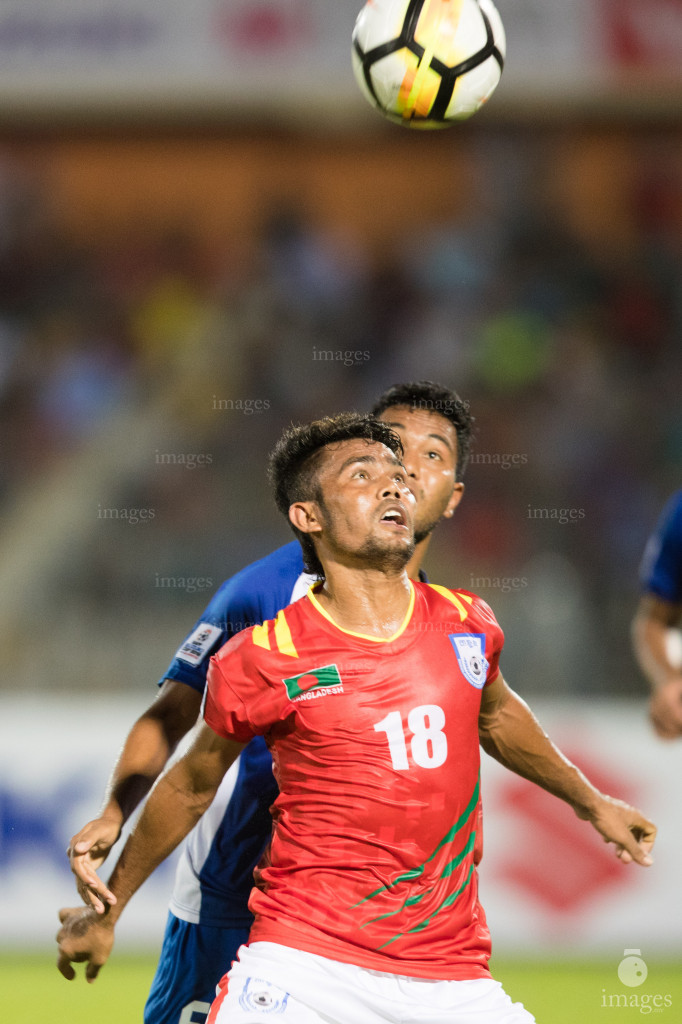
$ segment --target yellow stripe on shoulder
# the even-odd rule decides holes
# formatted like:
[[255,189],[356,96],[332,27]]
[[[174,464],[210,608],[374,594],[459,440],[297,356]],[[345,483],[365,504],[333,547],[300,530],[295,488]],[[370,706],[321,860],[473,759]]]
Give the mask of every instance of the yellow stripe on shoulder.
[[254,626],[252,630],[252,641],[255,645],[271,651],[271,646],[269,636],[268,622]]
[[275,640],[280,653],[296,658],[300,657],[292,640],[291,632],[283,610],[280,610],[275,621],[274,632]]
[[439,585],[430,583],[427,585],[453,604],[459,612],[461,621],[464,621],[468,616],[468,610],[463,602],[469,605],[473,604],[473,596],[462,593],[454,593],[449,589]]

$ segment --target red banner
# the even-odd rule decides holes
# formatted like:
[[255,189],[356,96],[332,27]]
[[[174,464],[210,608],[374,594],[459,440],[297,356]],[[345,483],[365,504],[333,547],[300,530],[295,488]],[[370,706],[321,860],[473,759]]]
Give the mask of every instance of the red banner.
[[599,4],[604,20],[604,35],[609,55],[617,64],[625,68],[638,68],[655,74],[682,76],[682,0],[602,0]]

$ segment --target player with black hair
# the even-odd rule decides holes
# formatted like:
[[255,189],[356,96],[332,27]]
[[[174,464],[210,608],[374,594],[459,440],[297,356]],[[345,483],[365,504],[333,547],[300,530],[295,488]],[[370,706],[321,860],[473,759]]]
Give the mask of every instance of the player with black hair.
[[374,404],[371,410],[372,415],[391,423],[393,419],[393,411],[403,406],[409,416],[420,412],[438,415],[449,421],[455,429],[458,444],[457,451],[456,480],[461,481],[469,459],[472,441],[473,416],[471,416],[469,404],[453,391],[433,382],[424,380],[419,382],[399,384],[387,389]]
[[117,920],[134,892],[209,807],[226,771],[255,737],[265,738],[280,790],[272,809],[274,835],[249,900],[256,920],[209,1013],[208,1024],[252,1024],[266,1013],[292,1024],[464,1024],[531,1024],[534,1019],[520,1004],[513,1004],[489,973],[490,937],[478,898],[475,852],[480,780],[480,745],[504,766],[561,798],[613,845],[622,861],[648,865],[656,829],[636,809],[602,794],[553,745],[525,703],[506,684],[498,668],[504,637],[489,606],[473,593],[410,580],[406,568],[414,554],[415,499],[400,459],[400,446],[389,429],[380,441],[372,419],[345,416],[287,432],[272,454],[271,476],[282,506],[291,477],[299,477],[286,516],[297,531],[310,537],[325,577],[274,619],[240,632],[211,659],[202,725],[187,753],[159,779],[101,896],[110,901],[107,915],[91,915],[82,934],[70,936],[71,954],[87,960],[109,953]]
[[[273,486],[275,502],[279,510],[286,515],[293,502],[305,500],[315,500],[324,508],[324,500],[317,481],[317,463],[325,446],[356,438],[358,430],[358,414],[348,413],[317,420],[306,426],[290,429],[284,432],[272,454],[269,465],[269,476]],[[396,457],[402,460],[404,452],[400,437],[377,419],[367,416],[362,423],[367,438],[381,443],[392,449]],[[311,538],[292,523],[292,528],[302,548],[306,571],[321,579],[324,573]]]
[[[218,979],[247,936],[253,918],[247,907],[254,867],[272,831],[269,809],[277,794],[270,755],[261,738],[250,743],[227,774],[210,809],[190,835],[179,860],[159,962],[145,1010],[145,1024],[196,1024],[205,1018]],[[301,546],[294,540],[225,580],[184,639],[159,684],[158,697],[132,726],[110,778],[100,815],[79,830],[70,841],[70,860],[83,901],[104,913],[96,873],[120,835],[124,824],[146,795],[183,736],[192,728],[199,714],[210,656],[236,632],[275,617],[281,608],[303,596],[317,577],[305,570]],[[464,416],[459,427],[439,413],[388,403],[379,417],[399,419],[404,426],[395,428],[404,446],[404,463],[417,498],[416,522],[421,537],[407,571],[418,578],[436,522],[453,516],[464,490],[457,468],[460,444],[468,452],[471,425]],[[467,405],[452,391],[426,381],[406,385],[401,400],[416,390],[423,398],[425,386],[448,409]],[[67,937],[81,926],[85,909],[63,908],[61,934]],[[60,950],[59,969],[69,980],[75,976],[67,951],[68,943]],[[86,980],[93,981],[101,965],[92,959],[86,967]]]

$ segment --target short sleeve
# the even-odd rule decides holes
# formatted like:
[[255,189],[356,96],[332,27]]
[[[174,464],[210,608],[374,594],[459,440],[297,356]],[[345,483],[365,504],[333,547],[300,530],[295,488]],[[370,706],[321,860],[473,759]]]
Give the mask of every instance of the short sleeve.
[[206,683],[210,655],[216,651],[228,640],[240,630],[257,621],[258,617],[249,606],[250,594],[242,592],[234,580],[228,580],[218,589],[201,616],[176,652],[172,661],[161,680],[170,679],[182,682],[203,693]]
[[671,603],[682,603],[682,490],[667,503],[654,532],[647,543],[640,570],[641,585],[644,591],[655,595]]
[[267,658],[269,653],[254,645],[251,638],[252,630],[247,630],[233,638],[215,655],[211,658],[208,671],[204,719],[217,735],[247,743],[253,736],[266,734],[275,723],[287,717],[293,710],[283,682],[277,675],[268,673]]
[[[458,609],[461,624],[450,638],[459,662],[467,678],[473,677],[478,688],[494,682],[499,673],[499,662],[504,643],[504,634],[490,606],[475,593],[461,589],[453,590],[430,583],[429,588],[444,597]],[[448,617],[453,613],[449,608]]]
[[499,663],[504,644],[504,633],[491,609],[485,602],[481,602],[487,619],[486,626],[486,658],[489,664],[486,679],[486,685],[495,681],[499,673]]
[[303,572],[302,551],[297,541],[292,541],[264,558],[249,565],[221,585],[176,652],[172,661],[158,684],[168,679],[182,682],[203,693],[206,686],[209,658],[229,640],[241,631],[272,617],[282,608],[291,602],[294,589]]
[[256,735],[251,725],[246,707],[243,701],[237,694],[224,676],[221,666],[214,657],[210,660],[207,678],[206,697],[204,707],[204,719],[213,731],[224,737],[246,743]]
[[488,663],[485,685],[494,682],[499,673],[499,663],[504,644],[504,634],[491,607],[482,599],[478,595],[472,594],[474,601],[473,610],[480,629],[485,634],[485,656]]

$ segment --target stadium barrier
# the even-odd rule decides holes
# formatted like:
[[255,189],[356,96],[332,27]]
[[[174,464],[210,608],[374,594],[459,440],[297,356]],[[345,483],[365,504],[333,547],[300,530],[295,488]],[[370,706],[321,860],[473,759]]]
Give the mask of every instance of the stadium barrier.
[[[534,704],[534,710],[551,736],[602,790],[636,804],[660,826],[654,866],[647,869],[620,864],[611,848],[565,805],[506,771],[483,754],[484,854],[479,870],[481,898],[493,935],[495,953],[589,956],[597,953],[621,956],[624,947],[642,950],[642,955],[669,955],[682,948],[682,917],[671,912],[671,895],[678,891],[682,821],[678,813],[682,772],[682,743],[661,743],[649,729],[643,704],[583,701]],[[37,948],[51,945],[57,928],[57,908],[78,903],[64,851],[73,832],[97,814],[108,773],[130,724],[145,706],[138,698],[72,698],[36,695],[24,698],[2,698],[0,714],[0,948]],[[177,852],[135,897],[119,925],[117,948],[155,949],[160,945]]]

